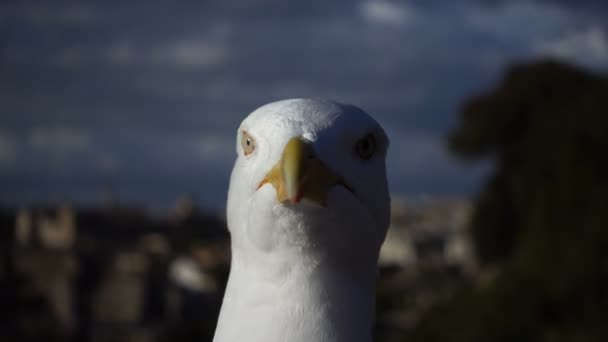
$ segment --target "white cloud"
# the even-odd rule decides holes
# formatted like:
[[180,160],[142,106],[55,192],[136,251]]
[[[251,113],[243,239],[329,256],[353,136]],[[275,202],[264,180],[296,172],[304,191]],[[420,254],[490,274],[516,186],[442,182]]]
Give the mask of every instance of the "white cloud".
[[113,174],[120,169],[122,165],[118,159],[113,155],[106,153],[101,153],[97,158],[96,162],[96,166],[103,172],[107,174]]
[[566,59],[591,66],[602,67],[608,67],[608,36],[600,27],[592,26],[582,30],[569,32],[556,39],[549,40],[541,42],[538,47],[538,53],[545,55],[553,56]]
[[27,140],[29,145],[34,151],[42,153],[53,162],[60,166],[65,161],[75,154],[85,152],[90,148],[91,142],[90,136],[85,132],[66,126],[53,126],[49,127],[40,127],[32,129],[29,134]]
[[106,53],[107,57],[111,63],[116,64],[131,64],[135,62],[137,54],[137,50],[131,42],[120,42],[113,45],[108,48]]
[[391,146],[389,150],[389,159],[392,165],[389,165],[394,171],[400,174],[411,175],[422,175],[431,170],[435,170],[439,165],[445,165],[449,158],[442,143],[441,137],[414,131],[399,131],[387,128],[387,133],[391,139]]
[[187,40],[167,45],[156,47],[151,53],[151,62],[161,64],[165,64],[190,69],[209,69],[218,66],[227,60],[229,56],[228,49],[220,44],[195,40]]
[[511,41],[522,43],[529,42],[553,34],[564,26],[576,20],[576,15],[570,13],[561,6],[544,2],[517,1],[515,2],[504,2],[503,4],[494,6],[473,6],[469,7],[463,12],[466,25],[470,28],[479,32]]
[[8,167],[13,166],[16,161],[18,152],[18,146],[14,138],[8,134],[0,132],[0,166]]
[[35,25],[42,26],[62,25],[69,26],[85,26],[94,23],[97,19],[97,10],[93,7],[85,5],[75,5],[62,8],[61,6],[55,6],[51,3],[50,4],[42,3],[34,5],[27,6],[24,11],[20,13],[27,22]]
[[62,49],[56,52],[56,53],[51,59],[55,64],[61,67],[70,67],[83,64],[84,62],[88,61],[90,53],[87,48],[77,47],[74,46]]
[[195,148],[197,155],[204,161],[211,161],[224,160],[230,158],[230,159],[234,158],[234,145],[235,141],[232,136],[206,135],[196,141]]
[[175,67],[185,69],[211,69],[219,66],[229,60],[230,56],[229,50],[225,44],[219,43],[212,39],[191,39],[175,42],[164,42],[151,47],[146,47],[138,46],[137,42],[125,41],[119,41],[107,47],[105,52],[102,57],[107,62],[111,64],[122,65],[145,64],[159,66]]
[[[220,66],[230,59],[231,55],[227,45],[212,39],[201,38],[197,39],[184,40],[176,42],[163,42],[150,46],[144,46],[136,41],[116,41],[106,46],[93,48],[85,45],[75,45],[55,50],[50,58],[53,63],[61,67],[70,67],[97,64],[107,64],[111,66],[125,66],[144,65],[158,67],[165,67],[182,69],[207,70]],[[18,59],[18,51],[12,51],[13,61]]]
[[413,8],[405,5],[406,4],[382,0],[372,0],[363,2],[360,6],[360,13],[362,17],[370,23],[396,27],[400,27],[411,23],[415,20],[417,16]]
[[465,163],[452,156],[446,147],[445,138],[440,135],[408,130],[402,130],[388,126],[387,133],[391,139],[391,144],[387,158],[387,168],[389,179],[389,183],[394,193],[411,196],[412,188],[417,194],[428,193],[463,193],[460,191],[476,191],[480,185],[480,180],[486,177],[492,169],[493,162],[487,161],[482,161],[474,163]]
[[96,9],[92,7],[83,5],[78,5],[80,6],[75,6],[64,9],[58,16],[57,20],[65,24],[76,25],[78,26],[92,24],[97,18]]

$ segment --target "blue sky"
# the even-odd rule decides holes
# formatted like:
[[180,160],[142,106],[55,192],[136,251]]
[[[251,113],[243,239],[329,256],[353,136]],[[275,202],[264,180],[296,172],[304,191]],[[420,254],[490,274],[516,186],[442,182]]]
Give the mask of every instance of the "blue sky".
[[170,205],[181,193],[190,193],[206,207],[223,208],[230,169],[235,157],[234,138],[239,122],[255,108],[267,102],[294,97],[323,97],[360,106],[379,120],[392,140],[388,163],[391,189],[397,195],[471,195],[479,189],[491,163],[466,164],[449,155],[445,147],[445,135],[455,125],[460,104],[469,97],[494,86],[509,63],[549,56],[598,70],[608,69],[607,6],[598,1],[580,1],[576,5],[563,1],[387,1],[383,0],[290,2],[274,0],[181,2],[95,1],[86,3],[9,1],[0,3],[0,204],[17,205],[59,200],[95,203],[111,188],[122,200],[156,206]]

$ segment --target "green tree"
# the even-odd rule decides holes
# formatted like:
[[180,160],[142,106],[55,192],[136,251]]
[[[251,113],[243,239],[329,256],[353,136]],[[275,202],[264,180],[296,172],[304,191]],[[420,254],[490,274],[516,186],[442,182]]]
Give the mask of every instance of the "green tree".
[[421,322],[408,340],[426,341],[608,341],[608,179],[608,78],[604,75],[597,75],[552,60],[512,66],[496,89],[473,98],[465,104],[460,114],[460,124],[450,136],[450,147],[455,154],[468,159],[494,158],[496,166],[478,200],[470,229],[476,253],[484,269],[498,269],[497,275],[486,284],[464,290],[449,301],[436,307]]

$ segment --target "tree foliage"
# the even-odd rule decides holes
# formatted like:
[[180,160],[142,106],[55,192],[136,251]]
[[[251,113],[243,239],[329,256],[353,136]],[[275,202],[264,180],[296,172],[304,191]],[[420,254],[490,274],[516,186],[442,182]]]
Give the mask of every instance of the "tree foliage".
[[488,284],[465,290],[450,301],[434,309],[421,323],[409,339],[419,341],[608,341],[608,326],[604,323],[608,314],[608,78],[604,75],[597,75],[552,60],[512,66],[495,90],[475,97],[465,104],[460,114],[460,124],[450,136],[450,147],[455,154],[468,159],[494,158],[496,167],[477,201],[476,210],[470,227],[476,252],[483,268],[498,268],[498,275]]

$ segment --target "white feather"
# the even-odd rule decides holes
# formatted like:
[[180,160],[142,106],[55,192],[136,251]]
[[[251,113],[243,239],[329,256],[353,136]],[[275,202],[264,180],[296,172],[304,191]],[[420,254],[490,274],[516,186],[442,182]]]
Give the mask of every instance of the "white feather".
[[[268,104],[251,113],[242,123],[237,134],[237,158],[231,177],[227,211],[228,225],[232,240],[232,261],[230,275],[214,339],[218,342],[250,341],[255,342],[370,341],[374,314],[374,299],[378,254],[388,226],[390,202],[386,178],[385,158],[388,141],[382,128],[365,112],[355,107],[322,100],[296,99]],[[279,159],[284,146],[292,137],[301,137],[312,142],[317,157],[345,180],[353,192],[339,185],[329,189],[326,208],[305,200],[298,204],[277,203],[275,189],[269,184],[257,189],[265,175]],[[355,141],[371,133],[377,137],[377,153],[369,160],[361,160],[354,151]],[[254,137],[256,146],[254,152],[245,156],[239,147],[242,130]]]

